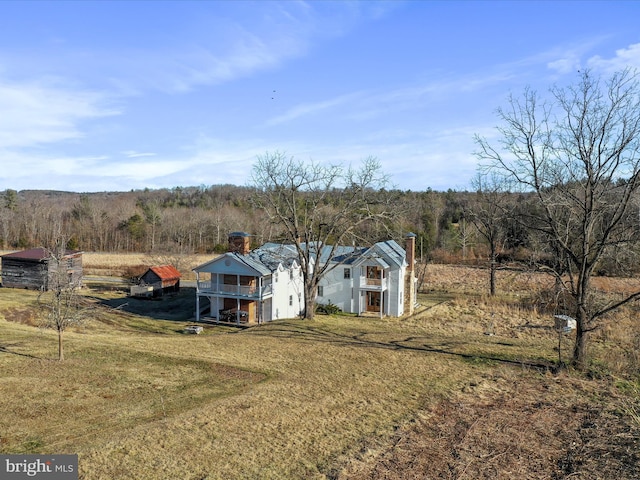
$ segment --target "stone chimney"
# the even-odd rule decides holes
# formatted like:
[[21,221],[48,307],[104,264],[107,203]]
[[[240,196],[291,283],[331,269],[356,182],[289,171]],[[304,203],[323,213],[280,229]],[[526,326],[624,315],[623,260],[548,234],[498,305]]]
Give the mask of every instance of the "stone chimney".
[[406,253],[407,269],[405,276],[405,306],[404,310],[406,314],[413,315],[417,299],[417,293],[416,289],[417,287],[415,273],[415,252],[416,236],[414,233],[410,233],[405,236],[406,244],[405,249]]
[[228,237],[228,252],[237,253],[244,255],[248,254],[250,251],[250,234],[243,232],[231,232]]

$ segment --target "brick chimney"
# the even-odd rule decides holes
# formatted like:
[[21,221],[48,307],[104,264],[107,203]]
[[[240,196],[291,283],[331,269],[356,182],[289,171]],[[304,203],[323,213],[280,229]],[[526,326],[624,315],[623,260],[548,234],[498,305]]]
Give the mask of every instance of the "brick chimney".
[[405,236],[406,244],[405,248],[406,254],[407,268],[405,276],[405,314],[413,315],[417,299],[415,271],[415,252],[416,236],[414,233],[410,233]]
[[228,252],[237,253],[244,255],[248,254],[250,251],[250,234],[243,232],[231,232],[228,237]]

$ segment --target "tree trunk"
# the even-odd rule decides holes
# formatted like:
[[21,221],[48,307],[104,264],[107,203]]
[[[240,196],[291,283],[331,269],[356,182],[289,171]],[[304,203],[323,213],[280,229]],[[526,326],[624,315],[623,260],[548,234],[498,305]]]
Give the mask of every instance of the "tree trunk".
[[310,320],[314,320],[315,311],[316,289],[317,288],[313,285],[305,287],[305,305],[304,318]]
[[585,332],[582,326],[581,322],[577,322],[576,337],[573,354],[573,358],[572,362],[575,368],[579,370],[584,370],[586,366],[587,352],[586,353],[587,339],[587,332]]
[[491,247],[490,260],[490,296],[495,296],[496,290],[496,259],[497,255],[495,251],[494,245],[492,243]]
[[62,337],[63,333],[60,329],[58,332],[58,346],[59,350],[58,355],[58,360],[63,362],[64,358],[63,343],[63,339]]
[[575,368],[579,370],[585,370],[587,359],[587,337],[588,333],[585,329],[586,323],[586,312],[579,305],[576,311],[576,337],[574,346],[572,363]]

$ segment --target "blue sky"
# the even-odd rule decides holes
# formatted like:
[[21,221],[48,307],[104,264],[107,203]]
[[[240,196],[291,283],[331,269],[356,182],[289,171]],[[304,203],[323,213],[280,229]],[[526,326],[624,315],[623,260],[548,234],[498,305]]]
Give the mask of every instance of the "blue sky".
[[300,160],[357,165],[362,159],[374,155],[397,188],[416,190],[466,189],[476,170],[473,135],[495,136],[496,111],[510,93],[520,94],[527,85],[544,93],[550,85],[574,82],[579,68],[591,68],[602,76],[625,67],[640,67],[640,2],[555,1],[443,2],[432,1],[352,2],[310,1],[257,2],[81,1],[59,2],[2,0],[0,10],[0,189],[48,189],[85,192],[223,184],[245,185],[258,154],[282,151]]

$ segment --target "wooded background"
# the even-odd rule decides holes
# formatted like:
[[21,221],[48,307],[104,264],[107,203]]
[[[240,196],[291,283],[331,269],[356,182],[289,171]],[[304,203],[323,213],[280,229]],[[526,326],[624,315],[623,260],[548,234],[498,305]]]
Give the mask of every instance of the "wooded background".
[[[219,253],[226,250],[227,234],[232,231],[246,231],[252,235],[252,245],[282,239],[281,227],[268,220],[265,215],[251,205],[251,188],[231,185],[210,186],[122,192],[79,193],[27,190],[23,191],[7,190],[0,192],[0,249],[20,249],[51,244],[61,227],[70,240],[70,247],[86,251],[107,252],[181,253]],[[429,190],[423,192],[395,191],[396,211],[400,213],[391,226],[383,231],[372,225],[365,226],[360,232],[363,243],[387,239],[389,234],[404,244],[403,237],[410,232],[418,234],[417,254],[425,258],[454,256],[463,254],[474,257],[480,245],[469,248],[469,234],[463,220],[465,199],[471,194],[464,192],[437,192]]]
[[[252,188],[230,185],[207,186],[120,192],[79,193],[37,190],[14,191],[10,189],[0,192],[0,249],[13,250],[52,245],[61,230],[70,239],[68,247],[89,252],[111,252],[183,255],[226,252],[228,232],[245,231],[251,234],[254,247],[266,242],[283,240],[281,226],[269,221],[262,211],[254,208],[251,201]],[[423,262],[489,265],[489,246],[473,222],[479,197],[476,192],[449,190],[441,193],[429,189],[425,191],[394,191],[395,219],[383,229],[372,224],[364,226],[358,234],[364,244],[392,238],[402,244],[407,233],[416,233],[416,258]],[[544,246],[516,223],[502,218],[505,235],[499,246],[498,262],[502,264],[517,262],[522,265],[544,254]],[[629,275],[637,272],[636,262],[629,258],[622,271],[620,259],[612,257],[603,260],[598,274]],[[509,196],[516,210],[530,208],[527,195],[514,193]]]

